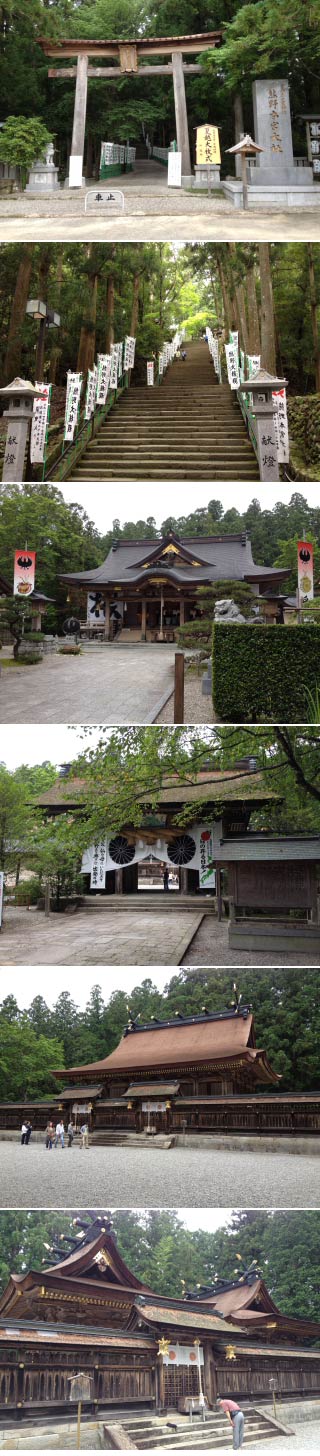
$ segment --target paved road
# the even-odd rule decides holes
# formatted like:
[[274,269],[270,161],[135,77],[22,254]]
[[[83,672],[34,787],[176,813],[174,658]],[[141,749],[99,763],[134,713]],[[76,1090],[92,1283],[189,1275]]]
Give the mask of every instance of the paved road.
[[83,910],[72,916],[52,914],[48,919],[40,912],[6,908],[0,940],[0,965],[135,965],[140,966],[159,965],[179,965],[199,924],[199,914],[190,912],[132,911]]
[[31,1143],[28,1148],[12,1142],[1,1142],[1,1203],[3,1207],[88,1207],[88,1202],[97,1207],[162,1207],[166,1206],[183,1207],[293,1207],[320,1206],[320,1174],[317,1159],[293,1154],[246,1152],[201,1149],[177,1148],[166,1151],[158,1149],[132,1149],[125,1147],[92,1147],[88,1150],[60,1148],[47,1152],[44,1145]]
[[173,682],[174,666],[174,647],[164,644],[154,646],[138,644],[137,648],[92,646],[85,648],[81,657],[64,657],[57,653],[46,656],[41,664],[28,667],[16,667],[3,669],[0,682],[0,722],[57,722],[121,724],[152,722],[165,693],[170,691]]

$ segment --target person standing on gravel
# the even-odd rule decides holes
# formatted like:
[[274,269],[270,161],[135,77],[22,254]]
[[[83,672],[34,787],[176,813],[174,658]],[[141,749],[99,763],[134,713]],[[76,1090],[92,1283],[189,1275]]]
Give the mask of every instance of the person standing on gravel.
[[244,1415],[240,1407],[233,1401],[229,1399],[222,1399],[217,1396],[217,1404],[219,1409],[223,1410],[233,1429],[233,1449],[238,1449],[242,1446],[244,1433]]

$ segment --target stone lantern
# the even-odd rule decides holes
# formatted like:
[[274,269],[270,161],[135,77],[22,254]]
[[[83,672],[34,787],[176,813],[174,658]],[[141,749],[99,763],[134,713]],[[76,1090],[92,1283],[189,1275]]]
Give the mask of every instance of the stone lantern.
[[25,453],[32,419],[34,398],[38,396],[41,391],[35,388],[31,382],[16,377],[11,384],[0,389],[0,393],[7,403],[8,407],[4,412],[4,416],[8,421],[2,480],[6,482],[20,483],[24,478]]
[[260,368],[254,375],[240,383],[239,391],[244,394],[249,393],[253,396],[254,430],[257,441],[257,451],[260,475],[260,480],[273,481],[279,481],[279,468],[275,427],[273,393],[285,389],[288,381],[269,374],[265,369]]

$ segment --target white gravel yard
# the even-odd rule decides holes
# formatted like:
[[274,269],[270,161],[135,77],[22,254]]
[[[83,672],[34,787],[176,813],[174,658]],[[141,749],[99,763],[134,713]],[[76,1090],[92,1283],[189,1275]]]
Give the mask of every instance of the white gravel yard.
[[207,1148],[133,1149],[122,1147],[59,1148],[46,1151],[45,1144],[31,1143],[27,1148],[13,1142],[0,1142],[1,1173],[1,1207],[84,1207],[91,1206],[202,1207],[205,1196],[206,1205],[214,1207],[242,1206],[251,1207],[296,1207],[320,1206],[320,1160],[313,1157],[278,1152],[267,1156],[258,1152],[211,1150]]

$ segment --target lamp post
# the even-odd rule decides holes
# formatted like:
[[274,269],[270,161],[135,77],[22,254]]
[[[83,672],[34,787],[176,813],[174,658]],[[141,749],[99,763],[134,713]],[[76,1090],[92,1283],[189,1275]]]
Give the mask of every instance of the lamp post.
[[46,329],[60,326],[60,315],[56,312],[48,307],[47,303],[39,299],[29,299],[26,308],[26,314],[39,321],[39,327],[35,369],[35,376],[37,381],[42,381],[44,365],[44,360]]
[[8,424],[2,478],[6,482],[21,483],[24,478],[25,457],[28,438],[32,419],[34,398],[39,396],[39,392],[31,382],[16,377],[11,384],[0,389],[0,393],[8,403],[8,407],[4,412],[4,417],[8,418]]
[[229,154],[237,155],[241,157],[242,183],[243,189],[243,209],[247,211],[248,205],[248,187],[247,164],[247,156],[254,155],[263,151],[259,145],[255,143],[249,134],[245,134],[242,138],[239,143],[230,148],[226,149]]

